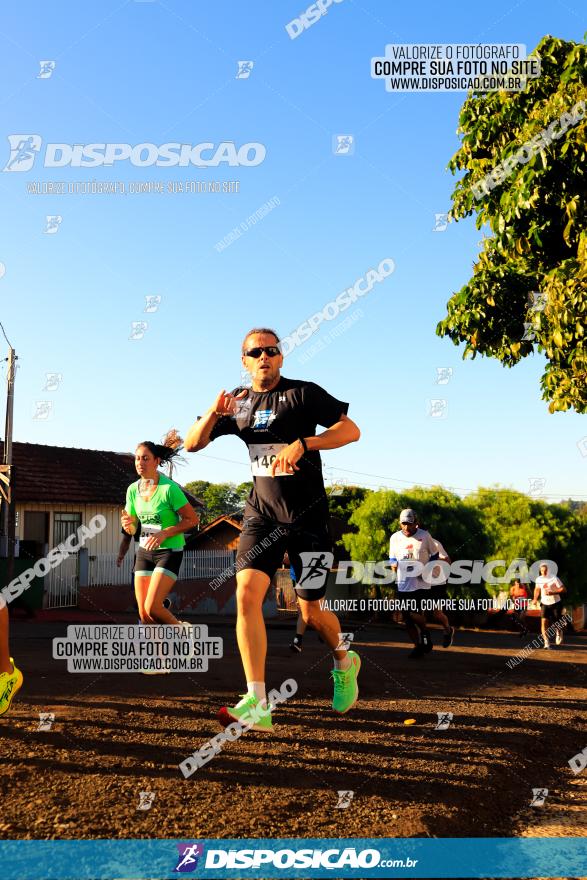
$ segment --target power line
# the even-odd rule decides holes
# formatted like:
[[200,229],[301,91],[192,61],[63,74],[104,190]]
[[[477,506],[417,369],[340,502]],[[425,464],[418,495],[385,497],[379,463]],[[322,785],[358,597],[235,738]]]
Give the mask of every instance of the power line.
[[[456,491],[468,494],[476,492],[479,487],[473,489],[454,486],[442,486],[442,484],[436,483],[432,484],[419,481],[412,481],[404,480],[390,476],[386,476],[351,470],[334,466],[328,465],[329,469],[351,474],[358,476],[365,476],[374,478],[403,484],[410,487],[422,486],[428,488],[434,488],[438,486],[449,491]],[[214,456],[200,452],[199,455],[206,458],[227,463],[235,464],[244,467],[249,468],[248,463]],[[562,497],[565,493],[541,493],[536,499],[545,498],[555,498]],[[573,494],[572,499],[578,499],[587,498],[587,495],[581,495]],[[375,484],[370,484],[380,489],[390,488]]]
[[10,348],[13,348],[10,342],[7,337],[3,326],[1,322],[0,323],[0,327],[4,336],[5,339]]

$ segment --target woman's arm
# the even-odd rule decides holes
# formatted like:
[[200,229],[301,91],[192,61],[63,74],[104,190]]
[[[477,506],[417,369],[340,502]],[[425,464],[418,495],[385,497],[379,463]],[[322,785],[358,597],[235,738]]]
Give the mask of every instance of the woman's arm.
[[129,536],[134,535],[136,531],[136,526],[138,523],[138,517],[129,515],[129,513],[125,510],[123,510],[121,516],[121,523],[122,527]]
[[133,536],[136,531],[136,527],[139,522],[135,507],[135,500],[136,488],[134,488],[135,484],[131,484],[128,488],[126,493],[125,508],[122,512],[121,517],[121,523],[122,527],[127,534]]
[[176,511],[180,518],[180,520],[176,525],[168,527],[148,537],[145,542],[144,546],[146,550],[154,550],[158,548],[163,541],[174,536],[190,530],[198,524],[199,520],[199,513],[187,502],[183,507]]
[[130,544],[131,538],[130,534],[126,533],[121,537],[121,542],[119,548],[117,559],[117,566],[120,567],[129,548]]

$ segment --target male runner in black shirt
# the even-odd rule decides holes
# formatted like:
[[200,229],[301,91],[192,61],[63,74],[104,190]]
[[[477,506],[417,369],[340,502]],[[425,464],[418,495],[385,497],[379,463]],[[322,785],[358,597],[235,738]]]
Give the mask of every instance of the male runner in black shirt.
[[[201,450],[220,435],[238,435],[248,447],[254,485],[246,504],[236,563],[237,595],[237,638],[247,682],[247,695],[235,706],[221,710],[220,720],[228,724],[252,713],[259,705],[265,714],[252,729],[272,731],[270,708],[266,706],[265,667],[267,640],[261,604],[286,550],[296,573],[296,591],[304,620],[319,632],[334,654],[334,689],[333,710],[342,714],[352,708],[358,697],[357,678],[361,661],[356,653],[339,649],[341,628],[336,615],[320,606],[326,591],[326,576],[316,577],[316,566],[320,566],[332,544],[328,527],[328,505],[319,450],[339,448],[360,438],[359,427],[347,417],[348,404],[337,400],[315,383],[286,379],[279,374],[284,360],[279,347],[279,338],[273,330],[260,328],[249,331],[243,343],[242,363],[252,376],[252,389],[237,388],[231,394],[221,391],[213,405],[187,432],[184,445],[188,453]],[[317,424],[327,427],[326,431],[316,436]]]

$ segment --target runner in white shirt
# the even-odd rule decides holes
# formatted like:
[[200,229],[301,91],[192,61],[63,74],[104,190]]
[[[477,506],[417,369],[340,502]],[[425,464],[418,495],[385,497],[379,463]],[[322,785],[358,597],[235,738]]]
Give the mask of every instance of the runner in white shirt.
[[434,541],[428,532],[418,526],[417,517],[413,509],[404,509],[400,515],[401,529],[393,534],[390,539],[389,559],[397,575],[398,598],[415,600],[417,611],[404,611],[403,615],[407,630],[414,644],[414,648],[409,655],[410,659],[418,658],[432,650],[433,646],[430,634],[426,627],[425,615],[421,612],[420,603],[423,598],[430,598],[431,585],[419,576],[410,573],[413,569],[412,562],[417,561],[425,565],[430,561],[439,558]]
[[541,613],[541,630],[545,649],[550,649],[550,643],[548,630],[554,625],[556,633],[555,640],[557,645],[562,644],[563,639],[562,626],[560,622],[562,614],[562,593],[566,590],[559,577],[549,576],[547,564],[541,564],[540,569],[540,575],[536,578],[534,597],[535,601],[540,601]]

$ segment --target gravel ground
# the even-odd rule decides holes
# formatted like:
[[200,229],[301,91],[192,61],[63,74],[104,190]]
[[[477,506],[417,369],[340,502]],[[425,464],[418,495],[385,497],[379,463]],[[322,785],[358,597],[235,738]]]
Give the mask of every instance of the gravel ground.
[[[81,838],[364,837],[587,836],[585,784],[569,769],[568,760],[587,746],[584,705],[587,680],[587,637],[575,635],[561,649],[537,652],[511,671],[505,662],[524,645],[512,633],[459,631],[451,650],[439,648],[440,632],[434,631],[435,651],[418,661],[409,661],[406,634],[395,626],[370,626],[354,635],[362,661],[360,702],[346,717],[335,717],[331,710],[330,659],[314,633],[308,632],[301,656],[288,652],[291,628],[269,628],[268,683],[278,687],[287,677],[296,679],[299,691],[275,714],[275,735],[248,732],[186,780],[177,765],[219,731],[215,712],[242,691],[242,676],[232,624],[212,625],[210,634],[224,637],[224,659],[211,662],[209,673],[148,676],[137,674],[69,674],[64,661],[51,660],[51,637],[65,635],[65,624],[16,622],[11,626],[11,647],[26,679],[9,715],[0,720],[1,838],[56,839]],[[530,806],[533,788],[549,788],[544,807]],[[39,731],[39,711],[56,713],[51,731]],[[138,810],[139,791],[155,792],[150,810]],[[448,730],[436,730],[437,712],[454,713]],[[339,789],[354,793],[349,809],[337,809]]]

